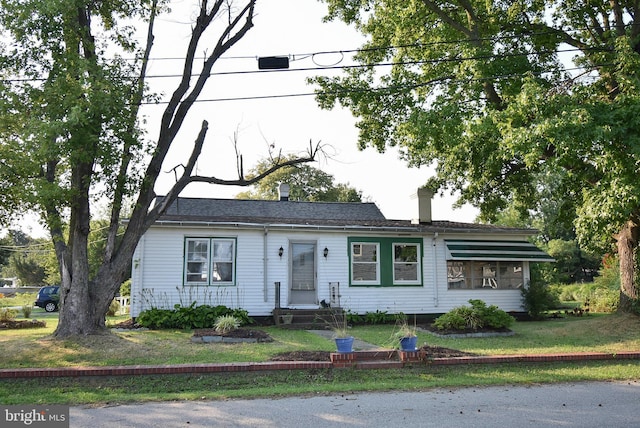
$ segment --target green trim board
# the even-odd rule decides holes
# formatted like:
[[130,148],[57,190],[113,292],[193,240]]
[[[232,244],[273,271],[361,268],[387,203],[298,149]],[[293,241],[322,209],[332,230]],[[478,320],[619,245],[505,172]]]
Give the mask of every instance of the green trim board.
[[[424,279],[424,270],[423,261],[424,255],[423,238],[395,237],[348,237],[347,241],[348,245],[349,267],[349,285],[356,287],[398,287],[402,286],[415,287],[419,287],[423,286]],[[373,244],[377,245],[376,251],[380,254],[375,254],[377,265],[377,279],[373,280],[366,280],[356,281],[353,277],[354,256],[352,246],[359,243],[364,244]],[[394,245],[401,245],[403,244],[414,245],[418,247],[417,268],[417,279],[414,281],[410,281],[394,279]]]
[[495,241],[473,240],[445,240],[447,251],[447,260],[472,260],[495,261],[519,261],[542,262],[553,262],[556,260],[544,252],[531,243],[524,241]]

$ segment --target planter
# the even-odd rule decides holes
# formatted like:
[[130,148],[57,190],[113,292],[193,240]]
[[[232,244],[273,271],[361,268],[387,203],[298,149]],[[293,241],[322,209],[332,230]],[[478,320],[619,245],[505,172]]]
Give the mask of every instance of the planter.
[[416,350],[417,340],[417,336],[413,336],[409,337],[404,337],[400,339],[400,346],[401,350],[406,351],[414,351]]
[[353,352],[353,347],[354,337],[350,336],[351,337],[337,338],[334,339],[336,344],[337,352],[340,353],[349,353]]
[[293,317],[295,315],[291,314],[283,314],[285,315],[281,315],[281,317],[282,323],[287,325],[292,323]]

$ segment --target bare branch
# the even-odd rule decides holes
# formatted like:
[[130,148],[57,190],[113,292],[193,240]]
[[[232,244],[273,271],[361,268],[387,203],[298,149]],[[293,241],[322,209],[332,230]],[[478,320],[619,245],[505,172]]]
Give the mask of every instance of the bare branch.
[[257,176],[247,179],[240,177],[235,180],[227,180],[214,177],[196,176],[189,177],[189,183],[197,182],[224,185],[249,186],[259,181],[278,170],[288,166],[292,166],[315,161],[319,153],[324,153],[323,148],[320,142],[314,145],[310,141],[310,146],[304,157],[286,160],[283,161],[283,157],[278,157],[272,166]]
[[139,110],[144,93],[144,86],[148,64],[154,40],[154,29],[158,0],[153,0],[151,6],[149,22],[147,30],[147,40],[141,63],[141,69],[135,86],[135,90],[132,96],[130,117],[127,131],[125,135],[132,136],[130,140],[124,142],[123,152],[116,179],[116,184],[113,197],[113,203],[111,209],[110,221],[104,255],[104,260],[109,261],[112,257],[116,244],[116,239],[119,226],[126,184],[128,179],[128,171],[132,156],[131,149],[134,142],[133,137]]

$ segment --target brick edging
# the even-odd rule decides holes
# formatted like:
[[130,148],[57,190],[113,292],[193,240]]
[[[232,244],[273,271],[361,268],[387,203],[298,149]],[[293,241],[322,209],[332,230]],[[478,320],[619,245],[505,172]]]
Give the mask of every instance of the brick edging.
[[533,362],[583,361],[608,360],[623,360],[640,359],[640,351],[627,351],[615,353],[600,353],[596,352],[580,353],[561,353],[553,354],[476,356],[441,358],[430,358],[419,351],[397,351],[384,350],[380,351],[359,351],[347,354],[331,354],[331,361],[294,361],[198,364],[112,366],[98,367],[27,368],[0,369],[0,379],[15,378],[103,376],[183,374],[198,373],[223,373],[257,371],[300,370],[339,368],[378,369],[399,368],[412,364],[441,365],[486,364]]

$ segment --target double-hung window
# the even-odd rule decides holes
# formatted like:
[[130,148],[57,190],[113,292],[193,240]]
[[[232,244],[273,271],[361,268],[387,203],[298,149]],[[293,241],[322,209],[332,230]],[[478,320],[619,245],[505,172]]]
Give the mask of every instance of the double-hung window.
[[225,238],[187,238],[185,244],[185,254],[184,281],[185,285],[233,285],[235,282],[235,239]]
[[393,243],[393,250],[394,255],[393,266],[393,280],[394,284],[416,284],[420,283],[419,245],[417,244]]
[[378,255],[379,253],[379,243],[367,243],[353,242],[351,245],[351,257],[352,262],[351,266],[352,270],[352,283],[363,284],[378,285],[380,282],[380,263]]
[[406,286],[410,285],[419,286],[423,285],[422,264],[423,255],[421,246],[422,238],[417,238],[360,237],[348,238],[350,262],[350,284],[354,286]]

